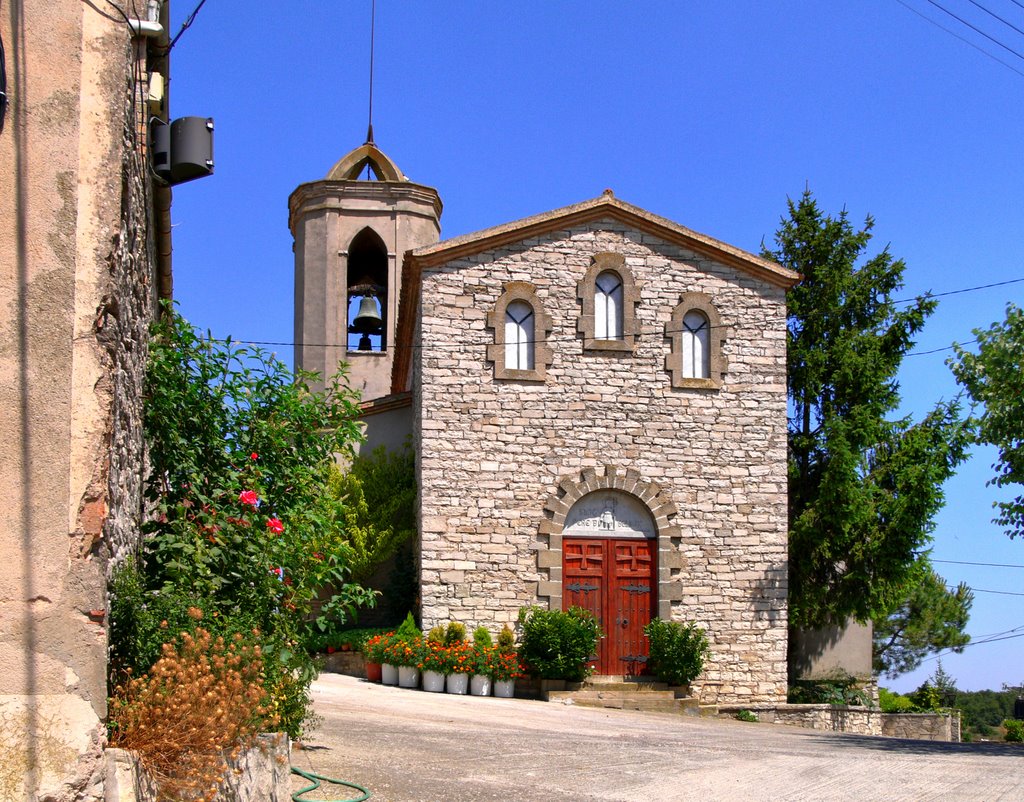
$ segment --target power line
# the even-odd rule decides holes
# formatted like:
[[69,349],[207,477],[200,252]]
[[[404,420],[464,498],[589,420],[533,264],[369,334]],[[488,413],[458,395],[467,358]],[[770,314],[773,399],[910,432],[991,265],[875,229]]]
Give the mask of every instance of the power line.
[[1016,278],[1009,280],[948,291],[937,293],[931,293],[929,292],[914,298],[901,299],[891,302],[897,304],[913,303],[921,299],[939,298],[971,292],[986,289],[1024,282],[1024,278]]
[[197,6],[185,20],[182,25],[179,31],[171,41],[167,47],[165,52],[169,53],[183,34],[193,23],[196,17],[207,0],[200,0]]
[[1022,77],[1024,77],[1024,73],[986,50],[975,43],[960,35],[936,21],[925,15],[902,0],[895,0],[900,4],[929,23],[975,49],[979,52],[996,62]]
[[[969,590],[976,593],[985,593],[999,595],[1019,596],[1024,598],[1024,592],[1014,592],[984,589],[969,587]],[[946,585],[947,589],[952,590],[957,590],[959,586]]]
[[1001,17],[975,0],[968,0],[975,6],[1020,34],[1024,35],[1024,30],[1022,30],[1012,23]]
[[1024,569],[1024,564],[1003,564],[983,562],[976,562],[934,559],[930,559],[930,562],[935,563],[952,564],[978,566]]
[[934,0],[927,0],[927,2],[934,6],[955,19],[965,26],[970,28],[974,31],[1015,56],[1024,61],[1024,55],[1015,50],[971,23],[967,21],[950,11]]

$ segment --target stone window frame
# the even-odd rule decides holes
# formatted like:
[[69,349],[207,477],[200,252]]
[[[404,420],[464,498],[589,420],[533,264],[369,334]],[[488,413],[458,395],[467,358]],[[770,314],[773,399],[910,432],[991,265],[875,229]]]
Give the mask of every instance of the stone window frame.
[[685,588],[678,574],[687,567],[686,557],[677,549],[682,535],[680,528],[671,521],[679,513],[669,491],[652,481],[644,480],[639,472],[633,469],[624,470],[614,465],[604,465],[602,474],[592,467],[563,478],[544,506],[544,517],[538,528],[541,541],[537,551],[537,567],[542,572],[547,571],[547,579],[537,582],[537,600],[547,599],[549,610],[561,610],[563,599],[562,577],[563,567],[563,535],[566,519],[574,504],[586,495],[599,490],[615,490],[632,495],[647,507],[655,524],[657,545],[658,618],[671,621],[673,605],[682,602]]
[[[639,291],[631,271],[626,265],[624,255],[612,252],[601,252],[593,255],[591,265],[577,285],[577,298],[581,303],[582,309],[577,321],[577,330],[583,341],[583,349],[593,351],[632,352],[639,329],[636,319],[636,307],[640,301]],[[596,280],[599,275],[608,271],[616,272],[622,283],[622,339],[596,339],[595,334],[595,306]]]
[[[727,369],[727,361],[723,353],[723,347],[726,337],[726,331],[710,295],[700,292],[688,292],[681,295],[680,302],[674,309],[670,318],[665,327],[665,336],[671,343],[670,352],[665,359],[665,368],[671,375],[671,386],[675,388],[706,389],[716,390],[721,388],[724,374]],[[707,318],[709,327],[709,378],[689,378],[683,376],[683,321],[686,314],[697,310]]]
[[[494,342],[487,345],[486,359],[494,364],[494,379],[499,380],[528,381],[545,381],[547,371],[553,360],[553,351],[547,344],[547,338],[553,327],[552,317],[545,312],[534,285],[523,281],[505,283],[503,293],[497,300],[491,311],[487,313],[486,326],[494,330]],[[505,323],[507,306],[516,301],[521,301],[527,304],[533,309],[534,317],[533,370],[508,369],[505,364]]]

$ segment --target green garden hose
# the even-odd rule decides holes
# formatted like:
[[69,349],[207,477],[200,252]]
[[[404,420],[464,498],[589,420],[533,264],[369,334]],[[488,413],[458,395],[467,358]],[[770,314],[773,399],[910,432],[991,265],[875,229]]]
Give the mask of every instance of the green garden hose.
[[318,789],[322,780],[331,784],[346,786],[360,791],[362,795],[351,799],[339,800],[331,800],[331,802],[363,802],[370,799],[371,793],[364,787],[355,783],[336,779],[301,770],[293,766],[291,772],[311,781],[312,784],[292,794],[292,802],[311,802],[311,800],[305,800],[301,798],[303,794]]

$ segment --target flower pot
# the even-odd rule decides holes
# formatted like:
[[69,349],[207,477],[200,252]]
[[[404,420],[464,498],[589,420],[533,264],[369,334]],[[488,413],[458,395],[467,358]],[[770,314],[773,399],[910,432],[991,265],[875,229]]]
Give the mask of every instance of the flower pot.
[[385,685],[398,685],[398,668],[392,664],[384,663],[382,666],[382,683]]
[[382,667],[380,663],[374,663],[366,662],[365,667],[366,677],[369,682],[381,682],[382,674]]
[[494,681],[494,696],[502,698],[514,698],[515,680],[506,680],[504,681]]
[[423,670],[423,678],[422,687],[424,691],[437,693],[445,691],[445,675],[441,672],[430,670]]
[[470,683],[470,694],[476,696],[491,696],[491,678],[486,675],[477,675],[472,676]]
[[400,666],[398,669],[398,686],[404,688],[416,688],[419,684],[419,669],[413,666]]
[[447,693],[464,695],[467,693],[469,682],[469,675],[464,673],[449,674],[446,679],[446,687]]

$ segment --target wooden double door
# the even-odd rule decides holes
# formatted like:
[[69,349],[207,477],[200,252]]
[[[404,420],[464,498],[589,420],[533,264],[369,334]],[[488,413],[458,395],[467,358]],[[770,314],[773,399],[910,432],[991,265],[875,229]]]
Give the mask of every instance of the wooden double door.
[[648,649],[644,628],[657,612],[657,541],[653,539],[576,538],[567,536],[563,541],[563,609],[576,606],[592,611],[600,622],[605,636],[599,641],[598,653],[593,664],[596,674],[633,676],[645,673]]

